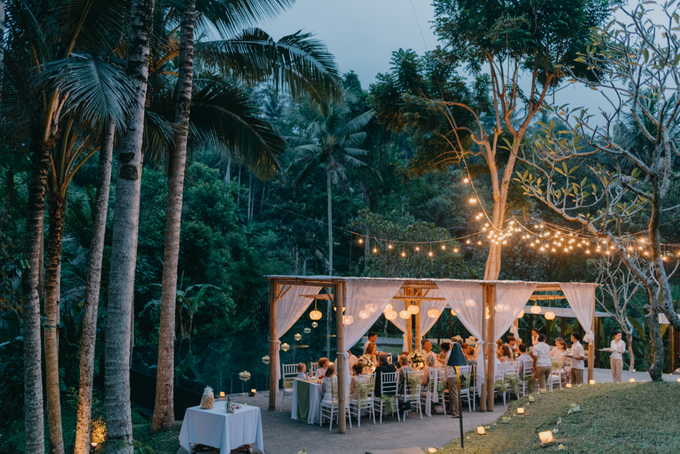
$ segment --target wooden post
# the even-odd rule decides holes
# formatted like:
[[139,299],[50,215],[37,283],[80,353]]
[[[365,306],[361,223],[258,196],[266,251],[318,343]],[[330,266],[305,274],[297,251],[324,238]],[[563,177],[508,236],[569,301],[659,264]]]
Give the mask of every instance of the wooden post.
[[342,309],[345,307],[345,292],[344,283],[338,283],[333,285],[333,297],[336,307],[336,341],[337,345],[336,364],[336,368],[338,388],[338,425],[340,434],[346,434],[346,409],[345,405],[347,397],[346,393],[347,391],[345,382],[344,333]]
[[[489,381],[488,368],[486,368],[484,377],[485,383],[481,387],[480,401],[479,410],[481,412],[487,412],[487,405],[488,383]],[[488,284],[483,284],[483,301],[481,307],[482,317],[486,316],[485,315],[485,309],[488,303],[488,289],[487,291]],[[487,325],[483,317],[482,320],[482,337],[481,341],[486,342],[487,340]],[[485,351],[485,357],[489,357],[488,356]],[[486,349],[488,351],[488,343]]]
[[489,315],[487,332],[488,344],[488,373],[489,379],[487,383],[488,388],[487,395],[487,411],[492,412],[494,409],[495,360],[496,356],[495,329],[495,316],[496,294],[496,288],[495,284],[489,284],[488,289],[488,303]]
[[531,334],[534,326],[533,321],[534,317],[533,314],[529,314],[529,324],[528,335],[527,340],[528,338],[527,344],[527,348],[532,347],[532,342],[531,344],[532,339],[532,335]]
[[599,349],[601,348],[600,339],[600,328],[601,322],[598,318],[594,318],[594,322],[595,330],[594,328],[595,338],[595,364],[600,364],[600,353]]
[[675,358],[676,354],[675,343],[676,345],[674,328],[671,324],[669,327],[669,345],[670,365],[670,369],[669,373],[673,373],[675,369]]
[[453,314],[452,316],[449,312],[449,325],[448,332],[449,330],[448,337],[449,339],[453,337]]
[[[413,320],[412,322],[413,317],[409,316],[406,320],[406,324],[407,332],[406,330],[407,338],[408,352],[412,352],[413,336]],[[413,296],[414,289],[405,289],[405,296]],[[405,309],[408,313],[408,308],[411,302],[407,300],[404,301]]]
[[[593,338],[593,342],[589,342],[588,361],[588,381],[593,380],[594,378],[594,361],[595,343]],[[593,324],[591,328],[594,336],[596,335],[595,330],[595,319],[594,315],[595,311],[595,305],[593,305]],[[595,291],[593,287],[593,300],[595,300]]]
[[270,316],[269,320],[270,326],[269,355],[270,359],[269,366],[269,405],[268,409],[273,412],[276,408],[276,396],[278,385],[276,375],[276,359],[278,354],[277,347],[276,322],[276,305],[278,293],[278,285],[275,280],[270,280],[270,293],[269,297],[270,309]]
[[565,328],[566,321],[565,317],[560,317],[560,337],[564,339],[566,326]]
[[[422,312],[420,309],[420,301],[415,301],[415,305],[419,308],[419,312],[415,316],[415,345],[414,350],[422,350],[422,342],[421,323]],[[422,296],[422,291],[423,290],[419,289],[415,291],[417,296]]]

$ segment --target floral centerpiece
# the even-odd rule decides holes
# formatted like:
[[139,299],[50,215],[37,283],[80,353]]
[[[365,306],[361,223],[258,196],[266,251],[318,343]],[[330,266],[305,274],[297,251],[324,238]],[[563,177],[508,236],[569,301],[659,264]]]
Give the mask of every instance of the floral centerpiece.
[[426,361],[426,355],[423,351],[417,350],[413,350],[415,351],[410,352],[408,356],[409,362],[413,368],[421,368],[425,365]]
[[372,355],[363,355],[358,358],[358,363],[362,365],[363,368],[371,368],[375,367],[375,363]]

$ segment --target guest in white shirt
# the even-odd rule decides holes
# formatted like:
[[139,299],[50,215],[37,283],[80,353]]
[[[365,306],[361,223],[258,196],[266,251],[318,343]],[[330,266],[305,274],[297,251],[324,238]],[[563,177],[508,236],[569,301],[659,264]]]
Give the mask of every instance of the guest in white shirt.
[[541,389],[547,389],[551,372],[550,347],[545,343],[546,337],[543,333],[538,336],[538,342],[534,347],[532,351],[532,356],[536,359],[534,374]]
[[583,384],[583,378],[584,362],[585,358],[584,353],[584,349],[581,343],[582,337],[581,333],[572,333],[571,338],[573,343],[571,349],[571,384]]
[[611,351],[612,351],[610,359],[612,375],[614,383],[621,383],[622,379],[623,358],[622,355],[626,350],[626,344],[621,340],[622,336],[622,332],[616,332],[614,338],[611,342]]
[[527,354],[527,348],[525,344],[521,343],[518,348],[520,352],[520,356],[518,357],[518,361],[520,369],[520,379],[524,380],[524,374],[525,362],[530,362],[533,371],[533,358]]
[[557,338],[555,341],[556,346],[550,351],[550,358],[558,358],[562,359],[563,364],[564,362],[564,357],[567,353],[567,346],[565,341],[561,338]]
[[367,338],[367,341],[364,346],[363,354],[366,354],[367,346],[371,343],[376,344],[377,340],[377,333],[373,332],[374,331],[369,331]]
[[354,365],[358,363],[358,359],[355,355],[354,356],[350,350],[346,350],[349,355],[348,362],[349,370],[353,372],[354,368],[353,370]]
[[319,367],[316,372],[316,378],[324,378],[326,374],[326,370],[329,366],[329,362],[328,358],[324,357],[320,358],[318,363]]
[[531,333],[532,341],[532,346],[536,345],[539,342],[538,339],[539,334],[537,329],[532,329]]
[[298,372],[297,379],[301,379],[305,380],[310,378],[309,377],[306,373],[306,364],[304,363],[299,363],[297,367]]
[[332,390],[333,392],[333,377],[335,374],[335,368],[332,366],[328,366],[325,371],[322,383],[322,388],[324,395],[322,400],[325,402],[333,402]]

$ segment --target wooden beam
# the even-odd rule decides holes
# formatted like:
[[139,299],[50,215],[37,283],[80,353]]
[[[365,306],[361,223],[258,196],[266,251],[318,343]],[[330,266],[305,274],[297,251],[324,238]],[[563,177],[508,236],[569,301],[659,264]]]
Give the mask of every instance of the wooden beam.
[[276,281],[270,280],[270,293],[269,298],[270,308],[269,321],[270,325],[269,340],[269,355],[270,359],[269,366],[269,404],[268,409],[273,412],[276,408],[276,398],[278,383],[276,376],[277,375],[276,360],[278,354],[277,347],[276,314],[276,307],[278,288],[279,286]]
[[301,297],[316,299],[321,300],[329,300],[331,299],[329,295],[318,293],[320,294],[312,295],[298,295]]
[[533,295],[528,299],[533,301],[538,300],[559,300],[566,299],[566,297],[565,296],[555,295]]
[[336,344],[337,348],[336,359],[336,368],[338,388],[338,425],[340,434],[346,434],[346,409],[345,405],[347,397],[346,392],[347,392],[345,380],[344,335],[343,316],[341,315],[345,306],[345,283],[341,283],[333,285],[333,291],[336,307]]
[[[412,301],[416,302],[423,301],[446,301],[446,299],[444,298],[433,297],[415,296],[395,296],[391,299],[395,300]],[[423,290],[416,290],[416,292],[420,292]]]

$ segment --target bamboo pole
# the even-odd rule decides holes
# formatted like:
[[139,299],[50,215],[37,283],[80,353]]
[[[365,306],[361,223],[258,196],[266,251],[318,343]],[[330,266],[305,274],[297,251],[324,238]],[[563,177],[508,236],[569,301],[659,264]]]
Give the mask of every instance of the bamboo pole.
[[495,324],[496,287],[495,284],[489,284],[488,289],[488,304],[489,314],[487,334],[488,342],[488,363],[489,379],[487,383],[488,388],[487,395],[487,411],[491,412],[494,411],[494,386],[495,368],[496,348],[494,328]]
[[270,280],[270,287],[269,301],[270,305],[270,316],[269,320],[270,326],[269,355],[270,359],[269,366],[269,405],[268,409],[272,411],[276,410],[276,394],[278,386],[278,382],[276,376],[276,358],[278,354],[277,348],[276,317],[276,306],[278,290],[279,286],[275,280]]
[[[420,301],[416,299],[415,304],[419,309],[419,312],[415,316],[415,345],[414,350],[422,350],[422,343],[421,322],[422,312],[420,309]],[[416,296],[422,295],[422,290],[416,290]]]
[[[488,369],[487,367],[485,371],[484,383],[481,387],[480,403],[479,408],[480,412],[487,412],[487,404],[488,384],[489,380]],[[484,317],[486,307],[488,303],[488,297],[487,290],[488,284],[483,284],[483,300],[481,309],[482,313],[482,317]],[[487,340],[487,325],[482,318],[482,339],[479,341],[486,342]],[[484,357],[488,357],[488,354],[485,353]],[[483,348],[483,344],[481,344],[480,348]],[[488,344],[487,347],[488,350]]]
[[336,368],[338,388],[338,425],[340,434],[346,434],[346,409],[345,405],[347,397],[346,393],[347,391],[345,381],[344,333],[343,318],[343,307],[345,307],[345,292],[344,283],[339,283],[333,285],[333,295],[336,308],[336,341],[337,345],[336,362]]
[[[594,378],[594,362],[595,354],[594,356],[595,348],[595,343],[593,338],[593,341],[589,342],[588,361],[588,381],[593,380]],[[595,328],[595,320],[596,320],[594,316],[595,312],[595,304],[593,304],[593,325],[591,328],[594,337],[596,335]],[[593,301],[596,299],[594,294],[595,290],[593,288]]]
[[[406,324],[407,330],[406,332],[407,336],[407,340],[408,352],[412,352],[413,336],[413,325],[412,316],[409,316],[406,320]],[[405,291],[407,296],[412,296],[415,290],[411,289],[406,289]],[[408,306],[410,305],[410,301],[405,301],[405,310],[409,311],[408,310]]]

